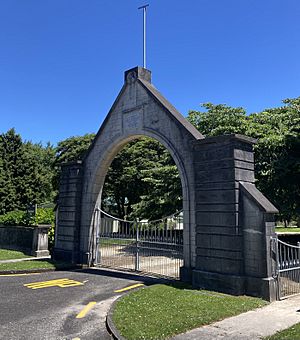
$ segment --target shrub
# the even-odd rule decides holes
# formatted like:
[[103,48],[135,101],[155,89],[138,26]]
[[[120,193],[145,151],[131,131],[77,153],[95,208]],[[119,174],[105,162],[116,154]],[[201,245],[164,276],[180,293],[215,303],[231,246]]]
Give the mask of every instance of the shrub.
[[7,214],[1,215],[0,216],[0,224],[7,225],[13,225],[11,226],[18,225],[30,225],[30,219],[27,213],[23,211],[17,210],[6,213]]
[[38,208],[37,211],[37,213],[35,217],[33,225],[34,224],[49,224],[54,225],[55,219],[55,214],[52,208]]

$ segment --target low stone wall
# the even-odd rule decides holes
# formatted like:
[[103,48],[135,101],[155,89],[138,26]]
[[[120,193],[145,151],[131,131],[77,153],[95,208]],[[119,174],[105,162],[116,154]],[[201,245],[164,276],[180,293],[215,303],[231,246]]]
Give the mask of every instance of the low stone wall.
[[31,255],[39,257],[49,255],[48,246],[48,232],[51,226],[52,225],[42,225],[26,227],[24,226],[12,226],[0,225],[0,248],[20,250],[26,252]]

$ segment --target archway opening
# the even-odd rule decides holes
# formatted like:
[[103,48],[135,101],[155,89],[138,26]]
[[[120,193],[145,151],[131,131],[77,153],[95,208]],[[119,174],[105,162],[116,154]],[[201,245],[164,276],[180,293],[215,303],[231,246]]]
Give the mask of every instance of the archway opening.
[[130,270],[179,278],[180,268],[183,264],[183,236],[182,185],[179,171],[169,151],[159,142],[152,138],[143,136],[128,142],[112,161],[106,175],[104,184],[102,189],[101,208],[98,212],[98,231],[99,243],[97,253],[97,263],[103,266]]
[[106,176],[102,192],[102,209],[114,216],[123,219],[144,219],[155,220],[172,214],[182,210],[182,190],[179,171],[172,157],[166,148],[159,142],[152,138],[146,137],[141,137],[126,144],[122,150],[116,155],[109,168]]

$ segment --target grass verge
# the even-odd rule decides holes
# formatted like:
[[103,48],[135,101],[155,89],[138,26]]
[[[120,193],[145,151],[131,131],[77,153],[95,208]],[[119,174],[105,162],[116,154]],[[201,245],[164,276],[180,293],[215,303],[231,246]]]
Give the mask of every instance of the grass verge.
[[69,263],[62,262],[58,262],[51,260],[32,260],[28,261],[24,261],[8,263],[0,263],[0,272],[12,272],[23,271],[38,270],[42,269],[55,270],[69,269],[73,266]]
[[145,339],[149,340],[156,339],[166,339],[171,336],[182,333],[188,330],[204,325],[266,305],[266,301],[260,299],[243,296],[234,296],[203,290],[193,290],[182,284],[170,285],[158,284],[147,288],[141,289],[125,296],[117,302],[113,314],[113,320],[120,333],[128,340]]
[[21,251],[12,250],[4,249],[0,249],[0,260],[4,260],[17,259],[26,258],[33,257]]
[[266,340],[300,340],[300,323],[297,324],[285,330],[278,332],[272,336],[264,338]]

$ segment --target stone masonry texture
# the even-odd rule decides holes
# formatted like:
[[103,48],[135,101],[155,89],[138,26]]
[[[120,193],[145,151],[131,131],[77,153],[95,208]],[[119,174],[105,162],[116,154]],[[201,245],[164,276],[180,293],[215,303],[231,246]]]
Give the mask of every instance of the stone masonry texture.
[[170,153],[178,168],[182,184],[184,227],[184,265],[181,271],[182,280],[193,282],[195,287],[201,287],[238,294],[249,294],[263,297],[270,300],[274,299],[275,284],[272,280],[272,262],[268,245],[274,230],[274,215],[277,211],[255,187],[253,144],[256,140],[240,135],[229,135],[206,138],[191,125],[160,93],[151,83],[151,71],[138,67],[125,71],[125,82],[111,109],[99,130],[86,156],[83,161],[63,166],[60,186],[55,251],[56,257],[69,259],[74,262],[91,263],[94,255],[95,242],[94,213],[101,205],[101,194],[107,170],[117,153],[130,141],[143,136],[151,137],[163,144]]

